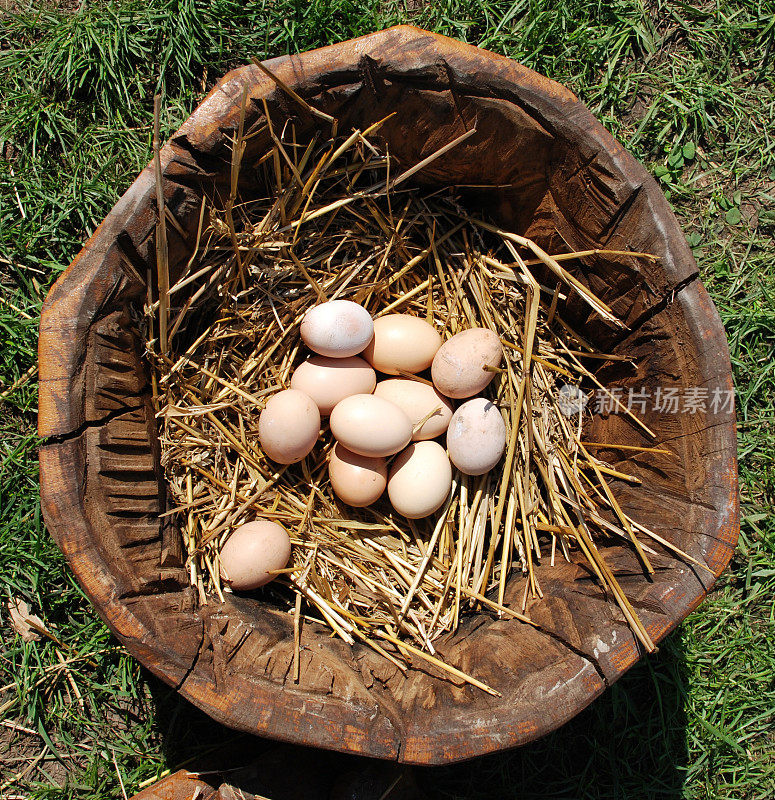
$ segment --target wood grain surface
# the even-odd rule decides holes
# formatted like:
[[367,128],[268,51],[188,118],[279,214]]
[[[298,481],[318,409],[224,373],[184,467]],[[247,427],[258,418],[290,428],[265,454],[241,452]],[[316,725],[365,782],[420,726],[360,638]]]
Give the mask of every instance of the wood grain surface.
[[[300,682],[288,678],[294,643],[289,616],[246,596],[199,608],[187,584],[177,531],[158,517],[167,505],[141,342],[132,327],[132,309],[142,305],[149,274],[155,286],[155,203],[153,170],[149,166],[138,177],[52,289],[44,306],[40,331],[40,463],[44,519],[92,602],[123,644],[147,667],[220,722],[237,729],[294,742],[424,765],[456,761],[529,742],[575,716],[642,655],[617,607],[605,597],[582,564],[541,565],[539,575],[546,598],[528,609],[543,630],[486,615],[470,618],[456,634],[439,643],[439,653],[502,693],[498,698],[449,681],[419,662],[405,676],[364,646],[349,647],[312,623],[304,625]],[[660,262],[598,256],[570,266],[629,326],[624,335],[572,300],[566,313],[601,347],[636,357],[636,365],[601,366],[600,379],[611,386],[733,389],[725,334],[673,214],[655,182],[569,91],[509,59],[410,27],[399,27],[323,49],[267,62],[269,68],[302,96],[340,119],[340,130],[367,125],[397,111],[379,132],[397,160],[411,165],[472,126],[477,133],[416,177],[427,183],[509,185],[497,191],[468,191],[467,206],[537,240],[550,251],[602,247],[652,252]],[[628,550],[608,546],[605,554],[656,642],[669,632],[701,601],[730,558],[740,530],[734,412],[645,415],[667,455],[600,451],[605,458],[643,479],[642,487],[615,483],[620,502],[630,514],[708,565],[713,575],[659,552],[654,580],[646,582]],[[248,91],[248,124],[260,114],[264,98],[275,120],[293,117],[300,132],[322,124],[287,97],[257,68],[250,65],[227,74],[162,150],[165,202],[179,225],[168,226],[172,279],[191,254],[202,196],[220,197],[229,175],[229,137],[236,128],[243,91]],[[590,440],[650,444],[620,415],[596,415],[586,434]],[[518,577],[509,585],[508,602],[518,602],[523,587]],[[242,163],[268,144],[257,135]],[[254,189],[246,175],[241,191]]]

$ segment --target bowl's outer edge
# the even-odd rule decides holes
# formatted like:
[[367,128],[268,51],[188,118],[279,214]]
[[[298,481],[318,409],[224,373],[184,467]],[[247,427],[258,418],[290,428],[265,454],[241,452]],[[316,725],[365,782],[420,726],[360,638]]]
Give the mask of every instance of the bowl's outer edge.
[[[154,642],[145,624],[116,594],[113,576],[97,545],[98,535],[90,529],[79,492],[79,441],[85,427],[101,424],[84,414],[83,361],[87,332],[106,300],[130,281],[114,242],[119,232],[134,224],[151,230],[154,222],[149,203],[155,187],[150,166],[143,171],[53,287],[44,305],[40,333],[40,435],[48,440],[41,449],[41,494],[45,520],[96,608],[125,645],[144,664],[217,719],[235,726],[211,687],[197,675],[195,662],[186,653],[177,658]],[[404,26],[307,53],[273,60],[267,65],[288,82],[301,87],[357,79],[364,57],[401,72],[413,70],[425,76],[435,66],[442,84],[450,70],[461,87],[472,87],[514,101],[519,86],[520,103],[526,102],[550,124],[578,126],[609,155],[624,175],[641,185],[665,225],[666,257],[663,263],[668,283],[682,287],[676,296],[699,339],[708,344],[700,352],[702,375],[731,382],[731,370],[725,336],[715,308],[696,277],[696,266],[667,202],[652,178],[602,127],[568,90],[508,59],[440,36]],[[327,724],[325,707],[314,723],[283,729],[279,710],[239,721],[236,727],[308,744],[424,764],[446,763],[525,743],[556,728],[592,701],[617,675],[608,675],[605,682],[596,675],[566,689],[574,702],[542,709],[532,725],[506,715],[507,710],[435,727],[431,736],[425,720],[408,721],[402,732],[390,725],[374,731],[365,709],[352,709],[352,725],[346,725],[347,710],[340,709]],[[730,560],[739,532],[735,427],[733,414],[714,428],[715,448],[711,464],[714,504],[717,510],[717,531],[709,535],[708,564],[717,577]],[[244,85],[255,95],[270,96],[276,87],[254,67],[244,67],[226,75],[172,139],[216,137],[237,113]],[[698,582],[681,600],[670,623],[652,632],[658,641],[703,599],[712,582]],[[618,645],[619,676],[640,657],[631,640]],[[174,144],[168,143],[161,152],[164,170],[174,157]],[[266,709],[273,705],[272,691],[265,693]]]

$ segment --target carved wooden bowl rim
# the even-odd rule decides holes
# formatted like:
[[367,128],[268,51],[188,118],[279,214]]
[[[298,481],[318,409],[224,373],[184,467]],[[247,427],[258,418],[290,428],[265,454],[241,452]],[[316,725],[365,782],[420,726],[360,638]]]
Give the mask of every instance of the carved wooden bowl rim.
[[[456,687],[449,701],[403,709],[372,687],[364,697],[336,697],[206,668],[203,647],[216,645],[223,614],[191,608],[185,589],[169,590],[170,617],[176,629],[165,631],[154,617],[162,590],[124,590],[134,579],[122,573],[95,522],[94,502],[88,494],[91,446],[114,419],[142,415],[148,397],[135,397],[107,413],[95,414],[90,394],[98,367],[88,357],[96,326],[143,283],[141,252],[151,252],[155,220],[153,171],[148,166],[125,193],[50,292],[43,309],[40,332],[40,460],[42,505],[46,522],[95,607],[128,650],[156,674],[217,720],[231,727],[294,742],[421,764],[447,763],[522,744],[543,735],[574,716],[638,660],[641,654],[626,627],[611,619],[600,625],[599,646],[562,642],[529,629],[515,642],[556,654],[555,661],[511,687],[507,663],[502,667],[504,696],[497,700]],[[668,313],[681,328],[676,335],[691,357],[691,368],[701,383],[731,389],[731,369],[724,332],[716,311],[699,280],[696,265],[667,202],[653,179],[602,127],[570,91],[508,59],[419,29],[402,26],[323,49],[267,62],[271,70],[305,97],[380,75],[437,91],[450,89],[511,104],[540,119],[542,126],[571,133],[649,208],[655,223],[654,245],[663,262],[645,280],[659,285],[658,297],[637,322],[644,330]],[[698,501],[687,506],[686,530],[697,531],[697,552],[713,573],[678,568],[661,587],[654,614],[644,601],[643,618],[653,639],[658,642],[697,606],[730,559],[739,533],[734,412],[721,412],[675,438],[700,442],[703,482],[692,490]],[[171,204],[211,151],[235,125],[244,86],[252,99],[264,97],[281,106],[285,97],[256,67],[243,67],[227,74],[161,151],[166,194]],[[502,660],[514,629],[501,620],[503,643],[497,656]],[[665,514],[675,512],[668,497]],[[553,588],[562,593],[561,577]]]

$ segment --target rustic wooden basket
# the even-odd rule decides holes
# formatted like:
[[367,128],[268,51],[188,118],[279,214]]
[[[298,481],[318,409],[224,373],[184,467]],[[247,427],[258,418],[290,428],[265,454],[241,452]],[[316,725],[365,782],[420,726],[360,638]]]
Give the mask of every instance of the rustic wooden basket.
[[[529,611],[545,630],[485,614],[472,618],[439,649],[442,655],[502,693],[498,698],[444,679],[419,662],[405,676],[364,646],[350,647],[311,624],[304,626],[300,683],[288,679],[293,650],[292,617],[244,596],[199,608],[187,583],[178,533],[163,513],[166,501],[142,341],[134,334],[130,310],[142,306],[149,274],[155,286],[155,189],[153,167],[147,167],[127,191],[52,290],[43,309],[40,333],[40,413],[42,501],[46,522],[93,603],[124,645],[148,668],[221,723],[238,729],[305,744],[420,764],[451,762],[534,740],[574,716],[639,659],[641,653],[616,605],[606,599],[582,564],[541,565],[538,573],[546,597]],[[598,248],[642,250],[662,257],[658,263],[594,255],[570,268],[629,326],[623,335],[571,300],[565,311],[602,349],[637,357],[637,369],[622,361],[603,364],[599,377],[608,386],[732,391],[731,370],[724,332],[669,205],[650,176],[565,88],[503,57],[413,28],[400,27],[323,49],[267,62],[274,74],[317,107],[340,118],[340,130],[367,125],[397,111],[381,131],[392,153],[406,164],[416,163],[475,123],[477,134],[419,175],[428,183],[511,184],[507,189],[469,192],[468,204],[537,241],[549,252]],[[622,546],[603,550],[655,642],[665,636],[698,604],[729,560],[739,532],[734,413],[709,407],[694,414],[660,414],[647,409],[644,419],[670,454],[602,452],[603,457],[643,479],[642,486],[616,485],[620,503],[629,513],[708,565],[713,575],[661,553],[653,582],[645,580],[634,557]],[[265,98],[274,113],[294,117],[299,130],[320,124],[255,66],[229,72],[162,150],[164,196],[175,223],[167,225],[173,279],[193,249],[202,194],[212,195],[229,184],[229,137],[236,128],[245,87],[253,119]],[[623,415],[599,414],[585,432],[589,440],[649,445]],[[525,585],[517,575],[506,592],[509,602],[518,603]]]

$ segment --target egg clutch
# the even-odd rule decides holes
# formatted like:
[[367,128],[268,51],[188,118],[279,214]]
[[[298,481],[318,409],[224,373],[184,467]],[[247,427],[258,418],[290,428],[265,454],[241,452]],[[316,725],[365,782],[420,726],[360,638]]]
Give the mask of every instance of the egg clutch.
[[[659,548],[691,561],[659,533],[649,530],[617,503],[613,484],[639,479],[599,457],[600,445],[584,436],[591,412],[562,402],[569,389],[582,400],[592,391],[608,392],[599,366],[620,364],[620,357],[595,347],[584,320],[614,332],[623,328],[613,312],[583,281],[583,253],[548,254],[538,243],[486,216],[486,189],[463,190],[425,174],[432,162],[437,177],[452,144],[411,164],[392,157],[376,123],[369,129],[305,137],[293,120],[260,119],[274,132],[263,149],[234,140],[231,196],[204,197],[196,251],[164,296],[147,306],[143,320],[170,516],[186,547],[186,568],[200,604],[226,603],[229,591],[292,615],[297,649],[309,625],[323,625],[346,643],[367,645],[402,669],[418,659],[487,691],[488,687],[434,654],[471,614],[491,614],[530,623],[557,561],[584,561],[648,650],[654,645],[606,561],[606,544],[616,540],[630,548],[647,576]],[[654,435],[635,414],[626,417],[648,448]],[[248,196],[234,176],[250,175]],[[652,258],[627,251],[629,259]]]
[[[441,336],[428,321],[405,314],[389,314],[374,321],[363,307],[349,300],[332,300],[307,310],[299,326],[302,340],[313,353],[291,375],[290,387],[270,396],[258,419],[258,433],[261,446],[269,458],[280,464],[292,464],[305,458],[318,442],[322,416],[330,416],[330,431],[336,441],[328,456],[328,476],[335,495],[347,506],[362,507],[376,503],[386,490],[393,509],[410,520],[430,516],[442,506],[452,488],[452,464],[464,475],[481,475],[496,466],[506,448],[506,427],[499,409],[486,397],[476,397],[493,379],[504,354],[498,336],[486,328],[462,330],[442,345]],[[234,589],[253,589],[266,584],[274,572],[283,568],[290,555],[290,540],[277,527],[254,521],[237,529],[221,551],[221,577]],[[451,399],[471,398],[454,410]],[[430,368],[432,382],[417,375]],[[385,376],[406,376],[377,381],[377,370]],[[436,439],[446,434],[446,450]]]
[[[409,518],[425,517],[440,508],[451,487],[451,468],[440,444],[417,447],[410,442],[433,440],[447,432],[447,444],[452,462],[463,474],[480,475],[496,465],[506,447],[506,429],[499,411],[490,401],[473,400],[453,413],[452,402],[435,387],[440,386],[453,398],[468,398],[484,390],[503,357],[498,335],[486,329],[470,329],[453,336],[443,347],[438,332],[424,320],[399,313],[379,318],[375,326],[363,308],[349,301],[333,301],[311,309],[302,320],[301,335],[307,347],[320,355],[306,361],[292,374],[291,389],[274,395],[259,419],[259,439],[271,459],[288,464],[308,454],[317,440],[319,417],[304,399],[288,393],[301,392],[311,399],[321,414],[330,414],[330,426],[337,443],[332,455],[334,470],[328,469],[335,494],[348,505],[365,506],[377,501],[385,488],[386,457],[402,452],[387,482],[391,503],[398,512]],[[300,406],[296,427],[284,425],[281,415],[287,402]],[[342,340],[340,352],[334,357],[331,342],[337,329]],[[407,482],[400,475],[414,475],[409,496],[398,487]],[[430,367],[433,383],[414,376]],[[407,376],[377,381],[375,368],[386,375]],[[349,334],[357,325],[357,336]],[[363,351],[364,359],[353,357]]]

